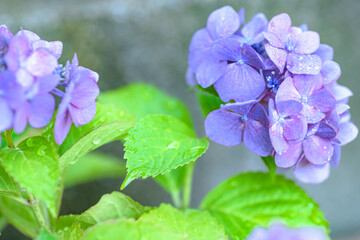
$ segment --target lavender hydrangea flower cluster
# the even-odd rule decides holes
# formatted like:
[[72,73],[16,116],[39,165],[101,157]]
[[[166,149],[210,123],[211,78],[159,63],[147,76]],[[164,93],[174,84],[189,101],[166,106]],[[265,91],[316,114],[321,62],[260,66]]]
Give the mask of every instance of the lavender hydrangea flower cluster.
[[341,73],[340,65],[333,61],[333,48],[325,44],[320,44],[319,34],[308,30],[306,24],[299,27],[293,26],[290,17],[285,13],[279,14],[268,21],[265,15],[261,13],[255,15],[247,24],[244,20],[244,9],[237,13],[231,6],[225,6],[212,12],[207,21],[207,26],[194,34],[190,45],[188,79],[188,83],[206,88],[213,86],[221,100],[226,103],[205,118],[205,128],[207,136],[213,141],[226,146],[233,146],[242,143],[252,152],[261,156],[274,155],[276,165],[281,168],[292,168],[296,177],[305,183],[318,183],[323,181],[329,176],[330,166],[338,167],[341,147],[355,139],[359,131],[350,119],[348,100],[352,93],[348,88],[337,83]]
[[63,45],[60,41],[50,42],[43,40],[36,34],[30,31],[25,30],[21,30],[15,35],[4,25],[0,25],[0,32],[0,133],[13,128],[16,133],[22,133],[28,124],[34,128],[42,128],[49,124],[54,114],[56,106],[55,96],[62,98],[56,116],[54,131],[55,140],[57,144],[61,144],[66,137],[73,122],[77,126],[84,125],[93,119],[96,112],[96,105],[95,101],[99,93],[99,89],[97,85],[98,78],[98,74],[86,68],[79,66],[76,53],[71,63],[68,61],[64,68],[58,61],[62,53]]

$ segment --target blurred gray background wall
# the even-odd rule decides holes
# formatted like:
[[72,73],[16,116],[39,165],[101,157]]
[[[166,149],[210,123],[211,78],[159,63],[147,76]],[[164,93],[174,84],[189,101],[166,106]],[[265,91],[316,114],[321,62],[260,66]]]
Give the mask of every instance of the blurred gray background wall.
[[[6,24],[13,32],[17,32],[21,26],[37,33],[45,40],[61,40],[64,44],[64,51],[60,62],[64,63],[77,51],[81,65],[91,68],[100,74],[100,86],[102,90],[112,89],[134,81],[146,81],[185,101],[193,114],[199,135],[204,135],[203,122],[194,94],[188,91],[184,78],[187,65],[188,46],[192,35],[196,30],[205,26],[208,15],[215,9],[228,4],[236,9],[245,8],[247,22],[255,13],[264,12],[269,19],[274,15],[284,12],[290,13],[294,25],[308,23],[309,29],[319,32],[322,42],[333,46],[335,50],[335,59],[341,66],[343,72],[340,83],[351,88],[355,95],[350,100],[353,121],[360,127],[360,90],[360,0],[354,0],[237,0],[105,0],[100,1],[90,0],[61,0],[33,0],[29,1],[11,0],[0,0],[0,24]],[[340,169],[332,169],[331,176],[325,183],[318,185],[302,185],[320,205],[330,223],[333,239],[360,239],[360,215],[360,144],[358,138],[354,142],[343,148]],[[199,160],[195,170],[192,205],[195,208],[208,191],[224,180],[233,175],[244,171],[265,169],[260,159],[241,146],[228,148],[212,143],[207,153]],[[62,214],[79,213],[96,203],[103,194],[119,189],[121,181],[117,179],[108,179],[74,187],[65,191],[62,209]],[[157,205],[162,201],[169,202],[169,196],[150,179],[133,183],[123,191],[142,204]],[[27,239],[11,227],[7,227],[2,233],[0,239]],[[118,150],[117,143],[103,147],[102,151],[109,152],[122,158],[122,151]]]

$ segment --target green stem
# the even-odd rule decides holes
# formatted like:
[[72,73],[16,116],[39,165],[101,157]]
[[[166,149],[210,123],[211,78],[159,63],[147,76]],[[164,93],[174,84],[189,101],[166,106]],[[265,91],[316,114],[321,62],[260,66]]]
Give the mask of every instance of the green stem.
[[173,191],[170,193],[172,200],[172,201],[175,207],[177,208],[181,208],[181,203],[180,192],[178,191]]
[[4,135],[3,136],[9,148],[15,149],[15,145],[14,145],[12,137],[13,129],[9,129],[11,130],[6,130]]
[[195,162],[193,162],[189,164],[188,165],[185,172],[185,179],[183,191],[182,208],[184,209],[189,207],[191,198],[192,183],[194,167],[195,167]]
[[41,227],[43,227],[46,231],[51,232],[50,223],[45,218],[42,210],[40,204],[41,203],[37,200],[35,198],[30,192],[27,192],[31,206],[39,223]]

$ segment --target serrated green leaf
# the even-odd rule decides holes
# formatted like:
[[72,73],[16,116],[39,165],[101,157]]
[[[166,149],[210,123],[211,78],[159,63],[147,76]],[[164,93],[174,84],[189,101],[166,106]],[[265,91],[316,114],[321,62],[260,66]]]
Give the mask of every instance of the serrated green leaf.
[[149,207],[145,207],[134,201],[129,197],[119,192],[114,192],[112,193],[103,195],[97,204],[92,207],[80,215],[75,215],[61,216],[58,220],[57,225],[57,229],[61,230],[72,225],[75,223],[79,223],[82,229],[86,229],[92,226],[105,221],[113,219],[126,218],[132,218],[136,219],[142,214],[150,209]]
[[57,232],[57,234],[61,240],[78,240],[83,239],[83,234],[84,234],[82,229],[81,229],[79,224],[75,223],[70,227],[66,227],[63,229]]
[[206,138],[202,139],[198,139],[194,131],[185,124],[176,118],[168,115],[153,114],[145,117],[135,124],[135,126],[130,130],[125,142],[125,153],[124,158],[128,160],[126,164],[128,171],[127,175],[123,183],[122,189],[135,179],[140,177],[145,178],[151,176],[155,177],[160,174],[165,174],[171,170],[196,160],[205,152],[208,146],[208,141]]
[[86,240],[98,239],[99,235],[105,239],[140,240],[144,239],[151,240],[171,239],[172,240],[197,240],[201,239],[212,240],[223,240],[228,239],[223,228],[208,212],[189,209],[182,211],[176,209],[169,205],[163,204],[157,209],[155,209],[141,216],[137,221],[129,220],[130,219],[106,222],[89,229],[86,233]]
[[192,125],[190,114],[186,106],[179,100],[164,93],[155,87],[151,85],[143,83],[134,83],[124,87],[114,90],[104,92],[100,94],[99,98],[99,102],[104,103],[110,104],[114,104],[116,107],[125,109],[128,112],[134,114],[137,120],[139,120],[147,115],[152,114],[164,114],[171,115],[181,120],[190,126]]
[[19,144],[17,149],[11,149],[7,148],[0,151],[0,158],[3,166],[7,173],[12,177],[29,192],[33,194],[35,198],[43,201],[49,209],[53,216],[57,216],[56,197],[56,193],[60,177],[59,163],[58,162],[57,155],[53,146],[46,138],[38,136],[26,139]]
[[99,152],[95,152],[86,155],[82,157],[74,164],[68,166],[66,175],[65,180],[65,187],[69,187],[86,182],[103,178],[114,177],[121,177],[125,176],[126,172],[126,167],[124,162],[119,160],[119,159],[108,154],[104,154]]
[[201,111],[204,118],[211,112],[217,109],[219,109],[222,104],[224,104],[224,102],[217,96],[210,94],[207,92],[196,92]]
[[327,227],[329,223],[324,219],[324,215],[315,202],[299,187],[292,181],[282,176],[278,175],[273,180],[268,173],[252,172],[237,175],[227,180],[219,185],[206,196],[201,205],[201,209],[207,209],[220,223],[224,225],[227,233],[232,240],[244,240],[255,226],[262,226],[267,227],[272,221],[276,220],[283,221],[286,225],[294,227],[315,225]]
[[39,234],[36,238],[35,240],[57,240],[59,239],[52,234],[48,232],[44,229],[42,228]]

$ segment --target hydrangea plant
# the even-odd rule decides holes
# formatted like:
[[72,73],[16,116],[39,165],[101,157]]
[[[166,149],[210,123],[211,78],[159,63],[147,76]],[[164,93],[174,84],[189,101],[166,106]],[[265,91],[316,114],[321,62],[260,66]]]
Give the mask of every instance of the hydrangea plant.
[[[99,77],[97,73],[79,65],[77,54],[64,65],[58,63],[64,45],[59,41],[48,42],[29,30],[22,29],[14,35],[5,25],[0,25],[0,129],[2,141],[0,152],[0,209],[1,227],[11,224],[26,236],[39,240],[52,239],[113,239],[146,240],[176,239],[237,240],[308,239],[321,240],[328,239],[328,224],[318,205],[295,182],[275,173],[277,168],[290,168],[298,180],[308,183],[320,183],[329,177],[330,166],[339,167],[340,148],[356,138],[358,131],[350,119],[348,100],[352,93],[349,89],[336,83],[341,74],[340,66],[333,60],[333,48],[321,43],[317,32],[308,31],[306,25],[294,28],[288,15],[284,13],[276,16],[269,21],[264,14],[258,13],[246,24],[243,9],[237,12],[229,5],[210,13],[206,27],[197,31],[192,38],[189,50],[189,68],[187,72],[187,82],[196,91],[204,118],[206,137],[197,138],[188,108],[180,101],[147,84],[138,83],[101,93],[97,84]],[[268,168],[269,172],[251,172],[238,174],[223,182],[205,196],[198,208],[190,208],[192,178],[195,162],[208,148],[210,140],[229,147],[243,143],[252,152],[260,156]],[[136,179],[151,177],[170,194],[173,203],[156,207],[142,206],[118,190],[104,195],[97,204],[80,214],[58,216],[64,188],[103,177],[122,177],[126,173],[121,190]],[[126,166],[114,157],[94,150],[108,142],[120,141],[124,146]]]

